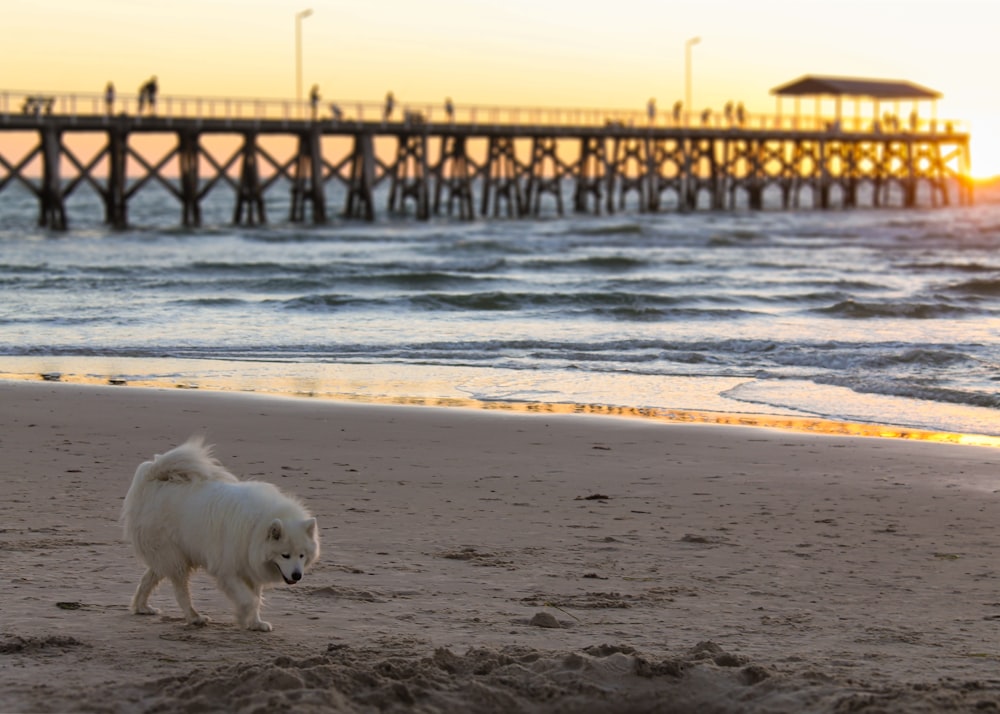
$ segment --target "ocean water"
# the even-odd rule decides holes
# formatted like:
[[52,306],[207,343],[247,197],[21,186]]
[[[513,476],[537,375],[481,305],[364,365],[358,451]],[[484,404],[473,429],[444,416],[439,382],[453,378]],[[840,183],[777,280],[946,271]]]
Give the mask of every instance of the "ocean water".
[[404,402],[554,405],[655,415],[669,410],[799,417],[1000,437],[1000,203],[983,200],[968,208],[641,214],[633,210],[609,216],[545,215],[538,219],[458,221],[381,215],[374,224],[336,219],[321,227],[283,222],[288,209],[275,199],[266,228],[229,227],[229,199],[206,205],[204,229],[180,229],[180,209],[173,198],[145,188],[130,206],[132,228],[117,233],[103,226],[97,200],[70,201],[71,230],[58,234],[37,228],[34,198],[10,187],[0,193],[0,374],[9,377],[160,384]]

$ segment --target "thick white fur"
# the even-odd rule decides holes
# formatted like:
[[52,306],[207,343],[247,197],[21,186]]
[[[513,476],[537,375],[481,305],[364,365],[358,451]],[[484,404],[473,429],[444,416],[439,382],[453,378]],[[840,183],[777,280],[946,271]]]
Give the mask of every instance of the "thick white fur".
[[147,602],[152,592],[163,578],[171,580],[179,606],[190,624],[201,625],[209,620],[194,609],[189,590],[189,575],[198,567],[206,570],[235,605],[238,624],[251,630],[270,631],[272,625],[259,619],[263,588],[281,582],[295,584],[320,554],[316,521],[300,502],[285,495],[270,483],[238,480],[212,457],[211,449],[198,437],[139,466],[123,504],[122,519],[126,538],[131,541],[139,559],[147,566],[130,606],[134,614],[158,614]]

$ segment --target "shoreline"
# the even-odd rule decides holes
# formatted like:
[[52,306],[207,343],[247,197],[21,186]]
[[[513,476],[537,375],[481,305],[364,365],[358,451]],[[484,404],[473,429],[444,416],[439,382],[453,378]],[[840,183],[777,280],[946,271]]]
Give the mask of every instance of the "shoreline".
[[[1000,701],[996,549],[1000,501],[996,450],[981,447],[616,418],[354,404],[233,393],[0,381],[3,500],[0,538],[10,576],[0,583],[4,618],[0,657],[5,676],[0,711],[254,711],[263,701],[286,710],[563,711],[652,711],[671,701],[678,711],[740,712],[965,712]],[[118,511],[136,465],[196,434],[205,434],[223,465],[242,478],[265,479],[302,498],[319,520],[324,555],[300,584],[270,590],[264,612],[276,631],[250,634],[233,627],[231,607],[203,574],[192,579],[194,602],[214,621],[205,628],[185,627],[168,586],[153,594],[160,617],[134,617],[126,609],[142,570],[119,532]]]
[[[182,371],[157,377],[143,376],[137,378],[126,371],[106,369],[107,365],[135,360],[146,362],[151,358],[109,358],[103,360],[105,369],[87,371],[86,367],[67,373],[59,370],[21,371],[0,370],[0,382],[41,382],[140,389],[161,389],[229,394],[245,394],[282,399],[393,406],[419,406],[494,412],[584,415],[642,420],[670,424],[681,423],[756,427],[806,433],[922,441],[992,447],[1000,447],[1000,436],[923,428],[887,423],[842,420],[816,416],[790,409],[767,410],[738,409],[739,402],[715,399],[713,408],[630,407],[604,404],[555,401],[485,400],[466,396],[441,384],[399,383],[377,385],[383,389],[365,392],[357,381],[345,380],[346,391],[322,389],[315,382],[292,378],[285,380],[252,378],[245,375],[215,374],[212,378],[192,379]],[[15,358],[34,367],[45,364],[47,358]],[[63,366],[67,358],[50,358],[48,363]],[[708,400],[707,389],[700,389],[697,399]],[[163,359],[164,364],[184,363],[185,359]],[[72,358],[90,365],[93,358]]]

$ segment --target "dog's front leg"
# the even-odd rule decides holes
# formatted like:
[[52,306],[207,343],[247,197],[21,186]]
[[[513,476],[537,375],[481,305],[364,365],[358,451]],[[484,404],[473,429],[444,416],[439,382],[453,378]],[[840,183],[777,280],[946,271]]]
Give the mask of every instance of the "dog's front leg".
[[269,632],[273,630],[272,625],[268,622],[263,621],[260,617],[260,609],[262,602],[262,589],[258,586],[256,589],[251,591],[252,595],[252,602],[244,613],[243,621],[247,629],[256,631]]
[[237,621],[242,626],[249,630],[267,632],[273,629],[271,624],[261,620],[259,612],[261,605],[261,587],[253,588],[243,581],[235,579],[231,580],[219,578],[220,589],[226,594],[235,605]]

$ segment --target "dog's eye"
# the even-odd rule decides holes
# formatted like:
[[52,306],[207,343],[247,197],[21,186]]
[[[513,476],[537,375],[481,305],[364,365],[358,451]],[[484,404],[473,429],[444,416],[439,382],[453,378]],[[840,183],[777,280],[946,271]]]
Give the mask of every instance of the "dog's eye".
[[282,554],[282,558],[287,559],[291,558],[290,557],[290,555],[288,554]]

